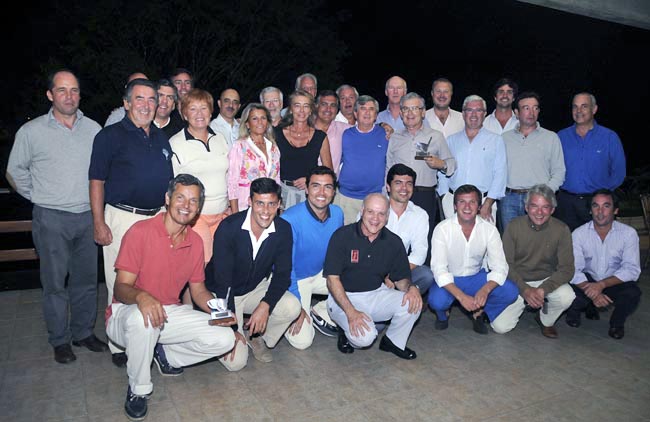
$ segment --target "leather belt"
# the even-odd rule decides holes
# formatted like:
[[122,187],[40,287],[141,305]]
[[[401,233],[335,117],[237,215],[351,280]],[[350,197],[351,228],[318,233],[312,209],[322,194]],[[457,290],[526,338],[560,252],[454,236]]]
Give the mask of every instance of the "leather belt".
[[136,214],[148,216],[152,216],[156,214],[160,211],[160,207],[152,209],[142,209],[122,204],[111,204],[112,206],[121,210]]
[[506,193],[524,194],[529,192],[530,189],[513,189],[506,187]]
[[[483,193],[482,192],[482,196],[484,199],[487,195],[487,192]],[[450,192],[453,196],[454,192],[450,187],[449,190],[449,194]]]
[[562,192],[569,195],[576,197],[580,199],[590,198],[592,195],[592,193],[573,193],[563,189],[558,189]]
[[414,186],[413,190],[415,191],[413,192],[434,192],[436,191],[436,187],[434,186]]

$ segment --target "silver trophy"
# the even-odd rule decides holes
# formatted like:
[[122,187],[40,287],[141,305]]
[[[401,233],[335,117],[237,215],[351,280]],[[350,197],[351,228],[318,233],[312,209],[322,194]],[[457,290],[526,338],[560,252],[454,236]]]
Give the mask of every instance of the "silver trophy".
[[415,148],[416,151],[414,159],[418,160],[424,160],[425,158],[430,156],[429,152],[428,151],[429,146],[432,141],[432,137],[430,137],[429,141],[425,143],[424,142],[420,142],[416,143]]
[[211,310],[211,316],[210,325],[217,325],[228,321],[228,319],[234,319],[234,314],[227,308],[228,304],[228,300],[230,292],[230,287],[225,298],[214,298],[206,302],[208,306]]

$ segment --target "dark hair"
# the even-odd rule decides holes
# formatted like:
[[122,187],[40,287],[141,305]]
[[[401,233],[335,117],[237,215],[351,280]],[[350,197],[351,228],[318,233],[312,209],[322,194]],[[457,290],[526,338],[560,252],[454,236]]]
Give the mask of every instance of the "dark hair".
[[339,99],[335,91],[329,90],[321,90],[323,91],[319,91],[315,102],[317,107],[321,99],[326,96],[331,96],[335,97],[336,101],[337,107],[339,106]]
[[174,77],[182,73],[185,73],[189,75],[193,83],[194,77],[193,73],[189,70],[185,68],[180,67],[172,70],[168,79],[173,82]]
[[205,200],[205,188],[201,181],[196,177],[192,175],[184,173],[179,174],[169,181],[168,187],[167,194],[170,199],[170,201],[177,184],[180,184],[184,186],[198,186],[200,191],[199,200],[199,211],[201,210]]
[[126,101],[130,103],[131,99],[132,92],[135,86],[144,86],[149,87],[156,93],[155,97],[157,105],[158,101],[156,85],[151,80],[140,78],[136,78],[127,84],[123,98]]
[[529,98],[533,98],[537,100],[538,104],[538,106],[541,104],[540,97],[536,92],[531,91],[527,91],[522,93],[516,98],[515,104],[515,108],[519,109],[519,102],[525,99]]
[[318,175],[330,175],[333,180],[333,184],[336,188],[337,179],[336,174],[333,170],[326,166],[315,166],[309,171],[306,177],[306,184],[308,187],[311,177],[311,176]]
[[481,203],[482,195],[481,191],[475,186],[470,184],[466,184],[461,186],[454,191],[454,195],[453,202],[455,205],[457,201],[457,197],[462,194],[473,193],[477,194],[476,195],[477,200],[479,204]]
[[255,194],[275,194],[280,201],[281,199],[281,186],[274,180],[270,178],[266,177],[256,178],[251,184],[250,187],[250,198],[252,199]]
[[54,87],[54,79],[57,74],[60,73],[64,72],[69,73],[74,76],[77,81],[77,84],[80,85],[79,79],[74,72],[66,68],[60,68],[48,74],[47,81],[48,91],[51,91]]
[[416,172],[410,167],[401,163],[399,163],[392,166],[387,173],[386,182],[387,185],[391,185],[390,184],[396,175],[402,176],[403,175],[411,176],[413,180],[413,185],[415,185],[416,179]]
[[517,99],[518,91],[518,84],[511,79],[509,78],[501,78],[494,84],[493,89],[493,95],[496,96],[498,90],[501,86],[508,85],[513,89],[513,97]]
[[611,197],[613,203],[614,209],[620,208],[619,207],[619,200],[617,196],[614,191],[607,189],[603,188],[597,190],[593,192],[591,202],[593,202],[593,198],[598,195],[609,196]]
[[163,78],[158,81],[156,85],[156,90],[157,92],[160,87],[168,87],[173,89],[174,94],[174,102],[178,102],[178,90],[174,83],[167,79]]

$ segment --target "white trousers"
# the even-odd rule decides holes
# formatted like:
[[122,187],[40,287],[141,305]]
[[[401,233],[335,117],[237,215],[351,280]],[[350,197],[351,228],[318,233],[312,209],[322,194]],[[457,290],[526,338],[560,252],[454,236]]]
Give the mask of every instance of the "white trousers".
[[[297,282],[302,308],[309,316],[313,293],[316,294],[328,295],[326,279],[322,276],[322,271],[315,275],[302,279]],[[285,332],[285,337],[293,347],[303,350],[311,346],[315,334],[315,330],[310,317],[308,322],[307,318],[303,323],[300,332],[294,335],[288,332],[290,331]],[[331,319],[327,310],[326,300],[322,300],[313,306],[314,311],[329,324],[336,325]]]
[[[541,324],[547,327],[553,326],[562,313],[571,306],[575,297],[575,293],[569,284],[564,284],[545,296],[547,300],[546,312],[539,311]],[[502,316],[504,321],[513,321],[517,323],[524,309],[523,299],[520,300],[521,295],[515,302],[507,307],[499,316],[500,319]],[[526,282],[526,284],[534,288],[541,286],[545,280]]]
[[127,373],[131,390],[135,395],[147,395],[153,391],[150,369],[156,343],[162,344],[168,361],[174,367],[188,366],[226,353],[233,348],[235,339],[233,331],[230,327],[212,326],[208,324],[210,317],[207,313],[193,310],[190,305],[169,305],[163,306],[168,317],[162,328],[145,327],[142,314],[136,305],[127,305],[119,303],[112,305],[112,314],[108,321],[107,332],[110,339],[125,349],[128,357],[127,366]]
[[[454,195],[448,192],[443,196],[441,201],[445,218],[448,218],[454,215],[455,211],[454,208],[453,197]],[[497,202],[495,201],[492,206],[492,217],[493,219],[492,224],[496,224]],[[481,201],[484,202],[485,198]]]
[[[105,280],[108,296],[108,305],[112,304],[114,286],[116,278],[115,262],[119,253],[121,242],[127,230],[138,221],[145,220],[152,217],[127,212],[119,209],[107,204],[104,211],[105,217],[105,222],[111,230],[112,236],[112,243],[102,247]],[[117,347],[112,341],[108,341],[109,347],[112,354],[125,351]]]
[[[391,340],[394,345],[403,350],[405,347],[413,326],[421,312],[410,314],[408,310],[409,302],[402,306],[404,292],[394,289],[389,289],[384,283],[376,290],[364,292],[345,292],[354,308],[368,315],[373,321],[384,321],[391,320],[385,335]],[[348,339],[353,346],[359,348],[370,346],[376,338],[378,333],[374,322],[368,323],[370,330],[365,332],[362,336],[354,336],[350,333],[347,316],[330,294],[327,300],[328,310],[333,321],[343,329]]]
[[338,191],[334,199],[334,204],[338,205],[342,209],[344,216],[344,223],[345,225],[353,223],[358,221],[358,215],[362,208],[363,204],[363,200],[354,198],[348,197]]
[[[262,337],[267,346],[273,348],[281,338],[291,323],[297,318],[300,313],[301,306],[299,301],[293,294],[287,291],[278,302],[269,316],[265,332]],[[243,325],[243,314],[251,314],[256,308],[264,297],[270,284],[270,279],[263,279],[255,289],[244,295],[234,297],[235,307],[235,312],[238,324],[238,331],[245,336]],[[246,366],[248,359],[248,345],[238,342],[235,349],[235,356],[232,361],[221,358],[220,361],[229,371],[237,371]]]

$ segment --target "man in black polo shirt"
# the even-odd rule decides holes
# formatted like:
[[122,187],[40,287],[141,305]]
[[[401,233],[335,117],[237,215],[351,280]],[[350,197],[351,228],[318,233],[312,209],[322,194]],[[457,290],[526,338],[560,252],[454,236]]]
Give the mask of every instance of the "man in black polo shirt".
[[[408,259],[401,239],[385,227],[388,218],[389,202],[385,196],[375,193],[367,196],[363,202],[360,221],[340,228],[333,234],[328,247],[323,273],[327,278],[327,285],[330,293],[327,304],[331,318],[339,327],[338,349],[343,353],[352,353],[354,349],[370,346],[378,335],[374,322],[392,320],[379,345],[380,350],[389,351],[404,359],[415,359],[416,353],[405,346],[411,330],[421,311],[422,301],[418,288],[409,281],[410,269]],[[398,290],[388,288],[384,283],[385,278],[390,279]]]
[[[112,303],[113,289],[116,275],[114,266],[120,247],[122,237],[135,222],[148,218],[159,212],[164,205],[165,195],[169,181],[173,176],[171,161],[172,151],[166,134],[152,124],[158,103],[158,96],[154,82],[143,79],[135,79],[127,85],[123,99],[127,113],[124,119],[116,124],[105,127],[96,136],[94,140],[89,171],[90,189],[90,199],[94,225],[94,236],[96,243],[103,246],[103,255],[106,287],[108,291],[108,304]],[[117,366],[126,366],[126,355],[114,345],[109,343],[113,357],[113,363]]]

